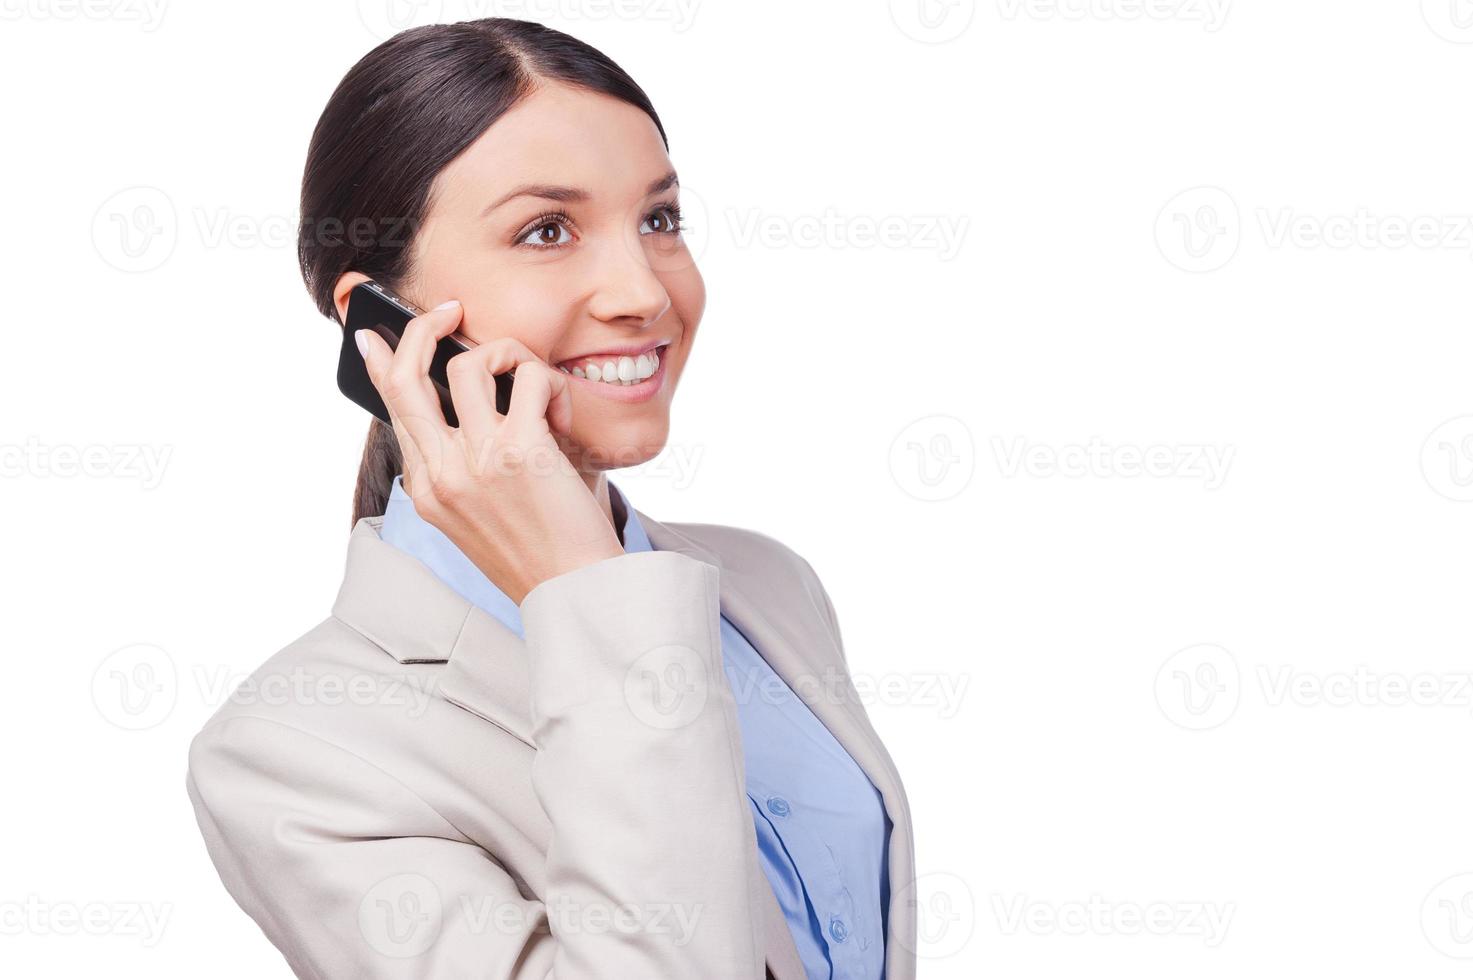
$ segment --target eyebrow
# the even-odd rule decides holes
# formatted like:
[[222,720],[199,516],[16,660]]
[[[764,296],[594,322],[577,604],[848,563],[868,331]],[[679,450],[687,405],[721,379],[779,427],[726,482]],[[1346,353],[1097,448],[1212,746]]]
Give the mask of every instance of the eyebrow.
[[[565,186],[541,184],[527,184],[519,187],[487,206],[481,213],[480,217],[484,218],[502,205],[515,198],[522,196],[530,196],[565,203],[578,203],[585,202],[593,196],[587,189]],[[678,176],[673,170],[647,185],[645,196],[657,194],[679,183]]]

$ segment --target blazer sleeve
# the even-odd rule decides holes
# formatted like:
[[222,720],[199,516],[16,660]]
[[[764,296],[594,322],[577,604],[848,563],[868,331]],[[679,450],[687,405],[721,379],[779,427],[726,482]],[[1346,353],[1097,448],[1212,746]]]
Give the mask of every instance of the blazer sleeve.
[[[490,980],[589,980],[614,977],[763,980],[765,959],[754,830],[747,802],[735,706],[720,663],[718,568],[677,552],[635,552],[606,559],[542,582],[524,598],[521,609],[530,667],[532,729],[537,749],[531,765],[532,788],[551,825],[544,898],[525,898],[503,866],[397,777],[333,739],[272,718],[236,715],[210,721],[191,744],[187,786],[210,853],[229,891],[283,953],[299,978],[486,978]],[[506,732],[485,724],[486,752],[506,751]]]

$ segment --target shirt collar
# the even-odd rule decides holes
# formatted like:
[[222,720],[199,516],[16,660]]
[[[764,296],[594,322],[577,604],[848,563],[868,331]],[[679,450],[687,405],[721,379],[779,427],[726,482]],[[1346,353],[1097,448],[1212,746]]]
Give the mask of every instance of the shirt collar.
[[[500,621],[519,636],[523,636],[519,606],[483,574],[444,533],[418,515],[411,496],[403,489],[401,473],[394,478],[380,533],[384,540],[419,560],[450,588]],[[611,495],[617,494],[624,505],[625,519],[622,536],[626,553],[655,550],[627,496],[609,480],[608,487]]]

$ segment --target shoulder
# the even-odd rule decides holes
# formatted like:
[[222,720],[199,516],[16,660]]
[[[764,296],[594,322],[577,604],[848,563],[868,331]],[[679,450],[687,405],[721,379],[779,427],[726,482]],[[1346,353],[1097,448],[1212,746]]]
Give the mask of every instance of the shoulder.
[[841,640],[832,602],[814,566],[798,551],[771,535],[749,528],[723,524],[679,522],[667,523],[666,527],[719,557],[723,575],[733,579],[746,594],[771,604],[791,602],[796,596],[804,599],[823,620],[837,643]]
[[817,580],[817,575],[810,563],[789,545],[766,533],[745,527],[708,523],[683,522],[664,525],[718,555],[723,566],[743,572],[756,572],[789,576],[794,578]]
[[268,657],[238,683],[211,691],[215,709],[191,739],[188,752],[188,777],[202,781],[210,773],[247,768],[281,768],[313,756],[317,761],[349,755],[375,757],[387,746],[398,743],[401,755],[409,754],[415,732],[430,720],[424,716],[434,711],[435,665],[399,663],[369,639],[331,615]]

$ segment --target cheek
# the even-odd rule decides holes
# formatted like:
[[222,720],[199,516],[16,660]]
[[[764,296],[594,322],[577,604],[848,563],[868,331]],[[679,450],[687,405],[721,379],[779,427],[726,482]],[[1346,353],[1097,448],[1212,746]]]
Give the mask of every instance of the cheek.
[[559,302],[566,302],[566,294],[550,289],[540,289],[526,282],[500,285],[484,281],[471,286],[466,296],[460,297],[465,305],[466,315],[462,330],[479,344],[507,336],[515,338],[544,360],[548,358],[561,336],[567,321]]
[[671,300],[671,312],[677,316],[684,330],[684,347],[689,347],[702,318],[706,301],[704,281],[697,268],[693,264],[681,272],[662,276],[662,282]]

